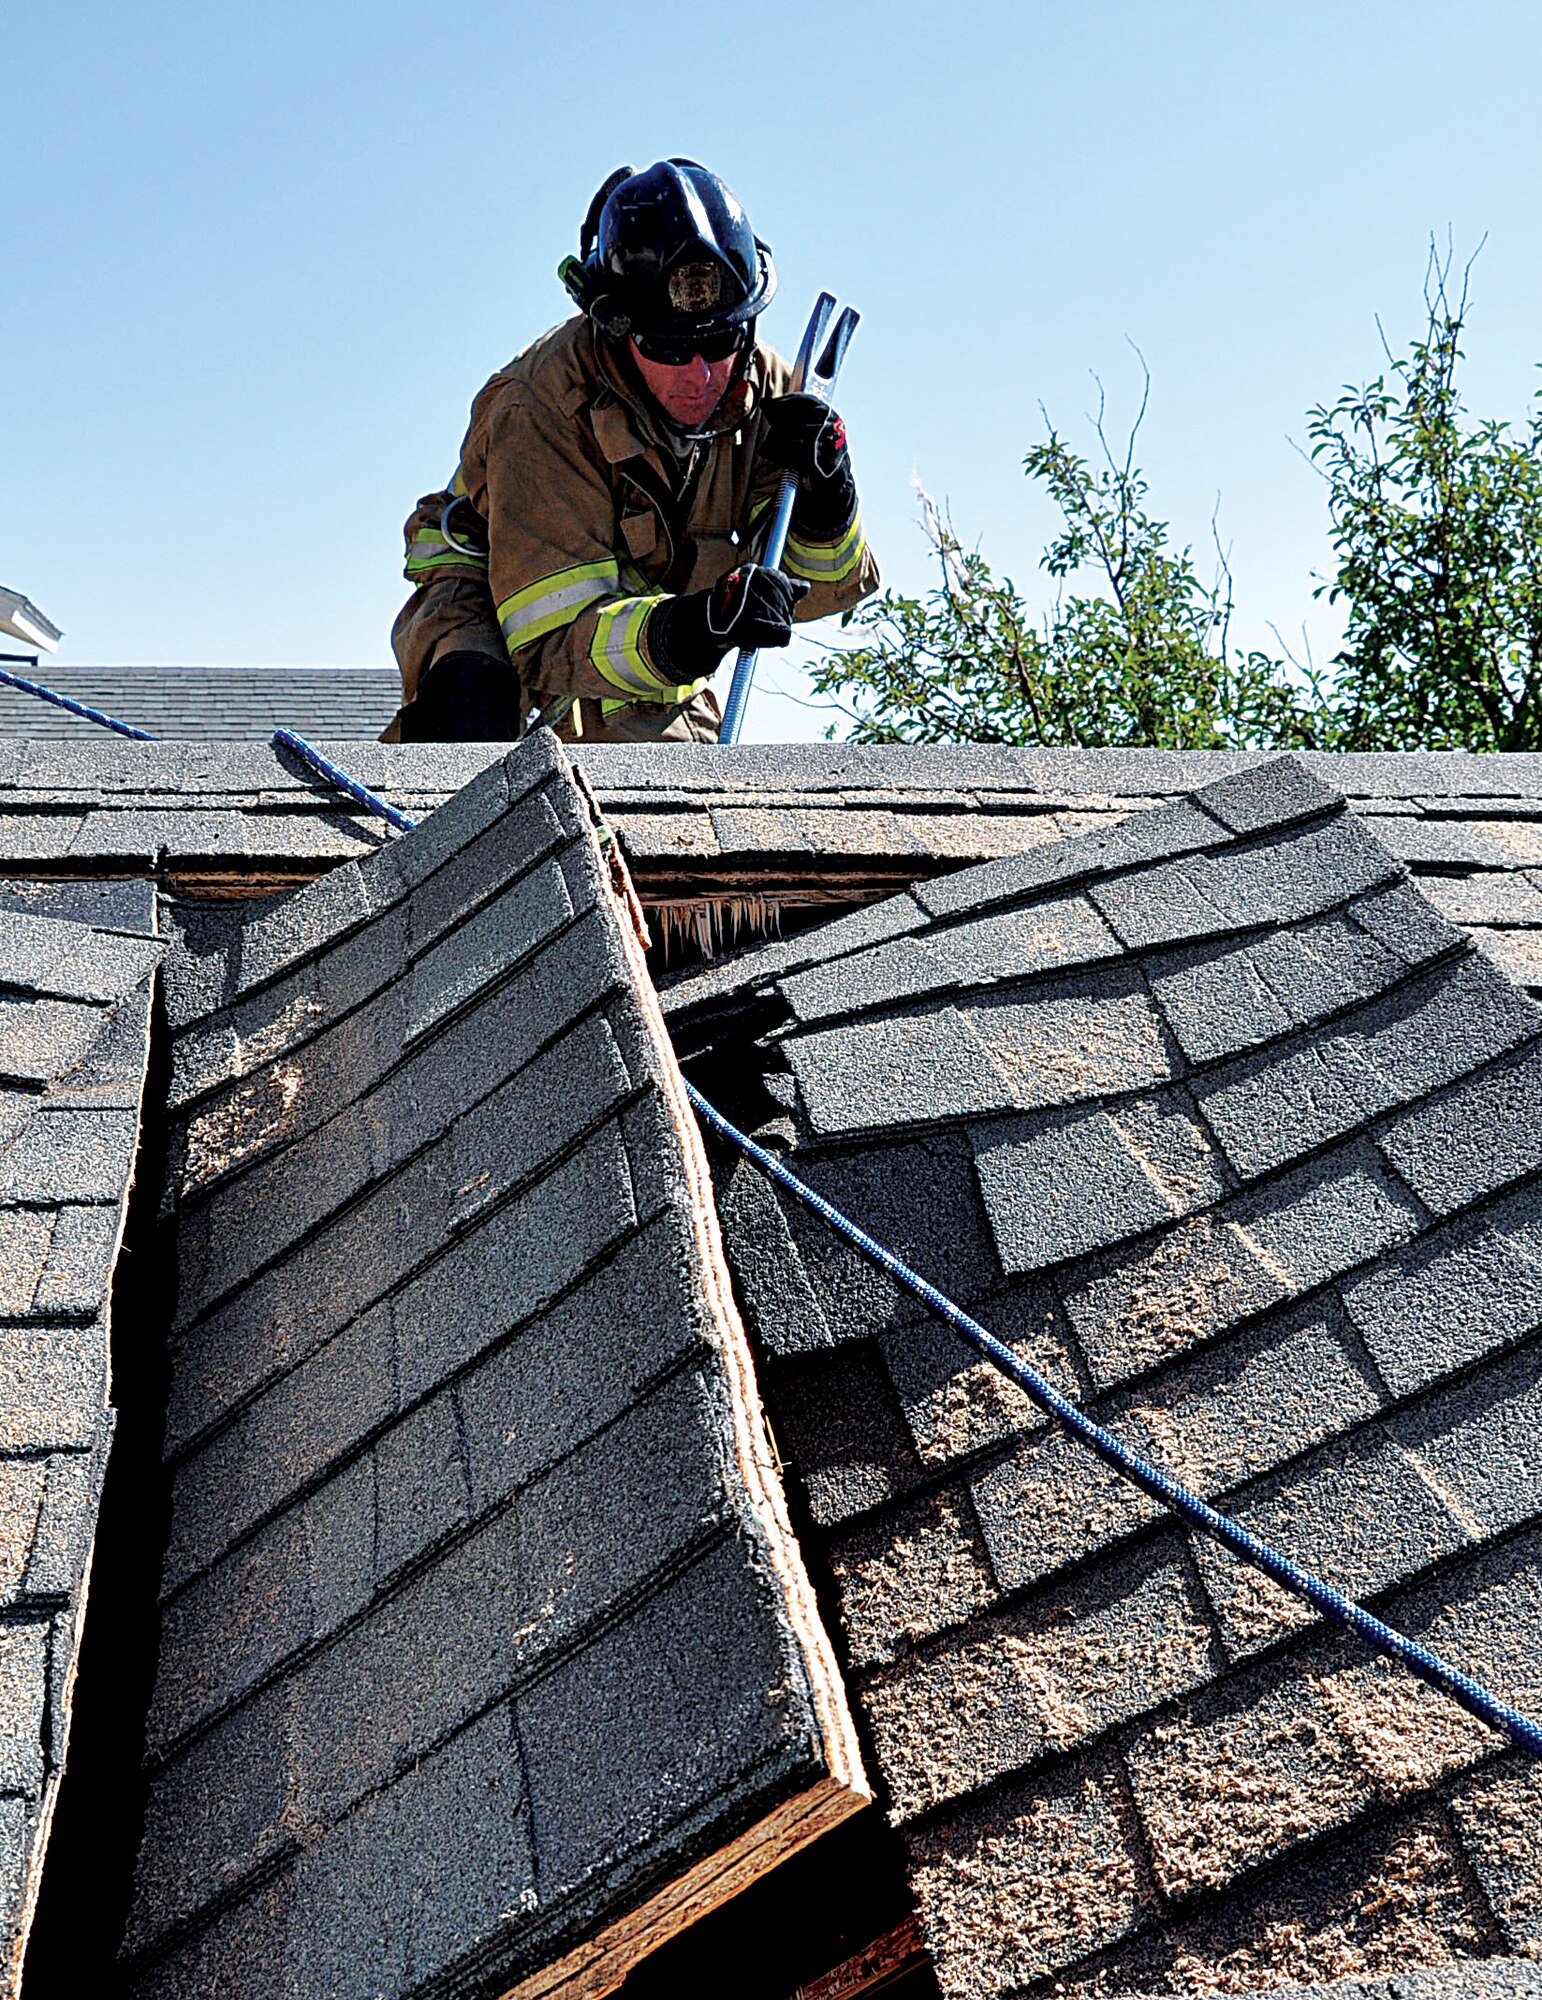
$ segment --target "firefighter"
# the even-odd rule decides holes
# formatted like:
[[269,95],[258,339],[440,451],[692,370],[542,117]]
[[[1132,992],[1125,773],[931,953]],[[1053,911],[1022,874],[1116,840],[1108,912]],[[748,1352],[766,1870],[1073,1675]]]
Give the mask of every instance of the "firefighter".
[[[540,721],[579,741],[716,740],[721,710],[709,682],[724,659],[742,647],[785,647],[793,623],[848,609],[877,586],[877,570],[863,536],[843,423],[818,397],[787,393],[790,367],[756,337],[756,320],[776,289],[772,255],[723,181],[696,163],[674,158],[639,172],[621,168],[599,189],[562,277],[580,310],[495,374],[478,395],[450,488],[424,497],[406,524],[406,574],[415,589],[392,629],[404,699],[384,741],[509,740]],[[786,471],[796,472],[799,490],[781,570],[756,563],[757,535]]]

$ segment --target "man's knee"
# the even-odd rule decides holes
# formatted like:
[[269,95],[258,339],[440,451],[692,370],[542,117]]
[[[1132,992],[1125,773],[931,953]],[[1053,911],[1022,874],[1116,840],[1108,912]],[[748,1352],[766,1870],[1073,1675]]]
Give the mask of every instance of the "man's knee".
[[480,651],[457,651],[436,658],[421,677],[415,698],[401,713],[401,740],[405,742],[492,742],[517,740],[521,732],[517,680],[508,664]]

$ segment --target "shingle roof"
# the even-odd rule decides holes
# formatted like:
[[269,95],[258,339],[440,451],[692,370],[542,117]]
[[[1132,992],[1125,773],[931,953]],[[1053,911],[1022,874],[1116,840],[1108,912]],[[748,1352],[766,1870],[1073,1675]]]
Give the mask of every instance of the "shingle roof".
[[[778,913],[789,925],[994,857],[1029,851],[1098,828],[1262,760],[1228,753],[1025,751],[976,746],[872,749],[823,744],[722,749],[687,745],[580,748],[575,754],[621,839],[640,892],[667,927],[677,905],[684,925],[709,906],[755,917]],[[258,895],[379,850],[388,837],[379,823],[287,756],[260,744],[135,744],[91,731],[72,743],[0,743],[0,870],[8,874],[150,873],[179,892]],[[1352,808],[1404,860],[1443,913],[1470,928],[1518,981],[1542,987],[1542,756],[1441,753],[1304,760],[1349,797]],[[420,817],[443,803],[499,754],[488,746],[382,746],[312,733],[360,778]]]
[[[1542,1703],[1542,1014],[1411,886],[1399,858],[1299,763],[1240,773],[1112,828],[968,870],[682,985],[669,998],[709,1094],[795,1157],[800,1172],[1153,1459],[1530,1710]],[[718,1192],[735,1279],[763,1354],[773,1423],[800,1476],[841,1606],[849,1661],[947,1995],[976,2000],[1040,1989],[1079,1996],[1228,1989],[1542,1950],[1542,1777],[1476,1722],[1175,1525],[1039,1419],[1026,1401],[743,1161],[722,1161]]]
[[[307,667],[289,668],[110,666],[61,666],[43,661],[35,667],[12,665],[11,670],[165,740],[232,741],[269,738],[276,727],[286,726],[308,736],[375,739],[391,720],[400,699],[400,680],[394,667],[346,668]],[[0,685],[0,739],[87,741],[100,737],[100,726],[7,685]]]
[[113,1424],[108,1399],[109,1296],[135,1154],[148,1047],[151,979],[164,947],[152,938],[153,900],[145,884],[106,907],[89,889],[23,895],[0,883],[0,1901],[3,1905],[5,1990],[11,1992],[36,1894],[46,1831],[65,1754],[83,1580],[90,1560],[99,1488]]
[[853,1811],[866,1796],[843,1696],[769,1463],[746,1349],[712,1227],[706,1174],[661,1024],[584,802],[559,749],[539,736],[492,766],[416,834],[284,901],[243,929],[237,954],[169,984],[179,1293],[166,1438],[173,1490],[159,1669],[150,1722],[150,1799],[128,1941],[131,1991],[143,2000],[239,1991],[250,2000],[608,1991],[629,1960],[765,1863]]

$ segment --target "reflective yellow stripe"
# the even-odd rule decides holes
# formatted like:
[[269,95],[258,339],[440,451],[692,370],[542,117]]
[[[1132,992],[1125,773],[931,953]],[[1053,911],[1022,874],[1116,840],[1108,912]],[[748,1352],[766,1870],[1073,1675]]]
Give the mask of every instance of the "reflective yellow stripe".
[[664,682],[642,652],[642,637],[650,613],[663,599],[661,593],[619,600],[600,611],[589,655],[598,672],[630,700],[652,703],[675,703],[690,699],[707,681],[678,685]]
[[404,574],[412,580],[437,569],[454,565],[485,574],[488,566],[488,557],[455,548],[438,528],[421,528],[407,548]]
[[658,700],[664,684],[641,651],[641,639],[646,622],[653,608],[663,600],[661,594],[621,599],[600,611],[590,647],[590,659],[603,677],[634,699]]
[[839,539],[833,543],[808,541],[789,535],[784,556],[784,566],[789,574],[814,583],[838,583],[853,573],[860,563],[866,543],[858,514]]
[[510,654],[571,623],[587,606],[613,593],[619,582],[618,566],[614,558],[564,569],[536,581],[498,605],[497,615]]

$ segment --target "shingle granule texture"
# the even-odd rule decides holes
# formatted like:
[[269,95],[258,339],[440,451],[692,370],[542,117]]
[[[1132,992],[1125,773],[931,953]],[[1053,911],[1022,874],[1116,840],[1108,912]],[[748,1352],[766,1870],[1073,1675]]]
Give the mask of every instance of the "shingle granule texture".
[[247,923],[216,992],[172,980],[173,1205],[180,1282],[166,1439],[172,1505],[148,1750],[148,1805],[126,1947],[126,1989],[141,2000],[237,1991],[256,2000],[608,1991],[632,1956],[676,1927],[738,1841],[793,1848],[866,1797],[849,1715],[780,1496],[715,1231],[706,1170],[622,898],[564,756],[541,735],[490,767],[421,827]]
[[[1411,884],[1402,858],[1311,769],[1280,759],[1103,829],[921,885],[909,896],[683,982],[670,997],[689,1072],[808,1181],[1014,1345],[1133,1447],[1531,1712],[1542,1708],[1542,1012]],[[1088,1996],[1220,1992],[1390,1974],[1473,1963],[1542,1956],[1536,1774],[1484,1727],[1168,1518],[1069,1440],[754,1167],[725,1153],[715,1160],[727,1243],[779,1437],[803,1484],[893,1818],[908,1844],[926,1932],[949,2000],[1051,1991]]]
[[0,1831],[0,1897],[5,1935],[0,1990],[13,1993],[38,1887],[47,1829],[67,1746],[81,1610],[113,1420],[109,1399],[109,1303],[137,1150],[148,1055],[153,977],[164,947],[153,935],[153,904],[123,894],[115,902],[86,898],[87,922],[38,913],[38,903],[0,901]]

